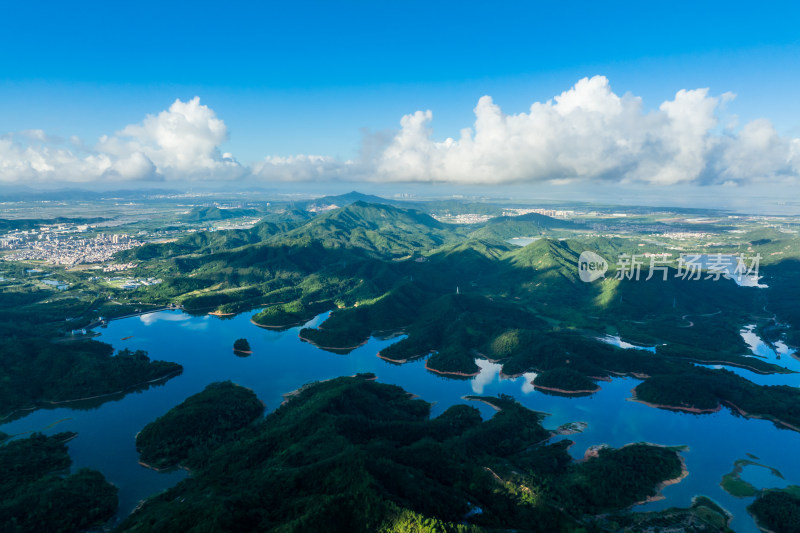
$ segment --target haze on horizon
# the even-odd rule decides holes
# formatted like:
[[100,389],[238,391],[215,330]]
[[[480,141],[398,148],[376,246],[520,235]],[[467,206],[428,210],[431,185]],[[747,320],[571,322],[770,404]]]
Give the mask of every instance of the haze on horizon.
[[656,203],[735,205],[759,196],[781,198],[800,184],[800,107],[794,94],[800,50],[794,27],[799,8],[788,2],[779,9],[755,13],[735,3],[671,4],[669,11],[623,3],[611,8],[584,1],[566,9],[511,3],[489,9],[484,4],[355,3],[343,8],[316,2],[254,7],[234,1],[225,10],[201,3],[191,9],[145,3],[135,11],[107,5],[48,6],[43,20],[34,19],[31,6],[13,5],[15,24],[0,36],[7,53],[0,60],[0,188],[163,188],[243,189],[254,187],[320,192],[349,190],[556,197],[582,199],[652,198]]

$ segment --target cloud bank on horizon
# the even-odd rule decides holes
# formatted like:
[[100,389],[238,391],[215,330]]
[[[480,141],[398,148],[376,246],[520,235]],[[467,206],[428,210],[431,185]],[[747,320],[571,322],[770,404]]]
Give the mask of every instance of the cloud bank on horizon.
[[253,182],[332,181],[415,182],[470,184],[617,182],[666,185],[683,184],[709,185],[763,183],[796,183],[800,177],[800,139],[780,136],[768,119],[758,119],[738,127],[733,124],[721,126],[718,113],[734,95],[709,96],[708,89],[682,90],[655,110],[647,112],[640,97],[614,94],[606,77],[584,78],[549,102],[534,102],[527,113],[505,114],[487,95],[479,99],[473,126],[462,130],[458,139],[435,140],[432,128],[433,112],[420,110],[402,117],[399,130],[391,138],[365,138],[361,159],[346,161],[319,155],[270,156],[246,166],[219,148],[229,138],[225,123],[196,97],[186,102],[176,100],[168,109],[128,126],[88,147],[78,138],[58,139],[36,130],[0,135],[0,182],[33,184],[153,181],[171,182],[249,180]]

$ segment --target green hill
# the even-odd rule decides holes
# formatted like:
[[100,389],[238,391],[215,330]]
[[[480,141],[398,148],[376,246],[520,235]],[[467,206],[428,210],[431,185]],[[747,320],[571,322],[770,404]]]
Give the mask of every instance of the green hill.
[[304,210],[293,208],[287,208],[287,209],[270,213],[263,217],[260,222],[253,227],[250,231],[251,235],[259,241],[267,238],[290,230],[301,225],[310,219],[312,215]]
[[581,229],[585,229],[585,225],[576,223],[572,221],[558,219],[536,213],[529,213],[521,216],[502,216],[493,218],[488,221],[480,228],[469,235],[475,238],[494,238],[504,240],[519,237],[535,236],[549,233],[555,230],[575,231]]
[[407,255],[412,252],[439,246],[459,237],[451,229],[424,213],[411,209],[405,209],[379,204],[373,204],[357,201],[348,206],[336,209],[316,217],[305,224],[275,238],[272,242],[296,245],[317,241],[327,248],[359,248],[373,253],[391,257]]
[[223,220],[249,216],[257,216],[260,212],[255,209],[243,209],[239,208],[223,209],[214,206],[208,207],[197,206],[191,209],[190,212],[181,217],[182,220],[188,222],[197,222]]
[[242,229],[191,233],[173,242],[155,244],[151,243],[143,246],[122,252],[117,256],[120,260],[138,260],[161,259],[186,255],[196,255],[207,254],[241,247],[250,244],[254,244],[288,231],[306,222],[313,215],[298,209],[287,209],[266,214],[254,227],[248,230]]
[[363,202],[375,204],[396,205],[398,202],[373,195],[365,194],[355,191],[339,195],[327,196],[317,198],[304,204],[304,209],[312,211],[325,210],[327,209],[344,207],[357,202]]
[[252,391],[227,381],[208,385],[205,390],[188,398],[183,402],[143,428],[136,436],[136,445],[142,461],[156,468],[167,468],[181,463],[194,467],[202,463],[209,450],[225,442],[233,432],[250,424],[264,412],[264,406]]

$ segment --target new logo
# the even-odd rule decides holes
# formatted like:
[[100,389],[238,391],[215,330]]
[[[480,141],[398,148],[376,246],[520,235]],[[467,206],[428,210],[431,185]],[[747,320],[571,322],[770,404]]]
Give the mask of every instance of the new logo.
[[608,268],[608,264],[603,257],[591,251],[585,251],[580,254],[578,264],[579,276],[582,282],[592,282],[599,278],[603,277]]

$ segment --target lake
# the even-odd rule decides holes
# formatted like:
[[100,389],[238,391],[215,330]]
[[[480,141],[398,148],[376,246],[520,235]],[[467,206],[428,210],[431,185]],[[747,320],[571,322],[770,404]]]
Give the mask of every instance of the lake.
[[[683,453],[690,476],[664,490],[665,499],[639,506],[635,510],[655,510],[675,506],[688,506],[694,494],[709,496],[735,515],[732,526],[736,531],[754,532],[758,531],[744,509],[753,499],[731,497],[718,486],[723,475],[731,470],[736,460],[746,458],[748,453],[759,457],[759,462],[782,471],[787,480],[764,478],[758,486],[800,484],[800,433],[775,427],[770,421],[745,419],[726,409],[705,416],[655,409],[629,400],[631,391],[641,380],[620,377],[600,384],[601,390],[592,396],[576,398],[553,396],[534,390],[530,383],[535,374],[505,379],[500,375],[500,365],[479,359],[480,374],[470,380],[454,380],[426,371],[422,359],[398,366],[376,357],[377,351],[400,339],[373,339],[347,355],[328,353],[298,339],[299,327],[281,332],[260,328],[249,322],[255,311],[228,318],[191,316],[177,309],[112,321],[97,339],[112,344],[115,348],[146,349],[152,358],[177,362],[184,366],[183,374],[160,385],[97,405],[79,405],[39,410],[0,426],[5,433],[23,436],[28,432],[39,431],[49,434],[65,431],[77,431],[78,437],[68,443],[74,469],[88,466],[99,470],[120,489],[119,519],[127,515],[142,499],[176,484],[188,474],[181,470],[159,473],[139,466],[134,437],[147,424],[213,381],[229,380],[253,389],[271,412],[281,403],[284,394],[312,381],[373,371],[380,382],[396,384],[434,404],[431,416],[436,416],[452,405],[464,402],[463,395],[508,393],[529,408],[549,413],[543,425],[553,429],[567,422],[588,421],[585,432],[555,439],[567,438],[576,442],[569,452],[579,459],[589,446],[604,443],[616,447],[632,442],[644,441],[668,445],[685,445],[690,448]],[[231,351],[234,339],[247,337],[254,353],[247,358],[238,357]],[[468,402],[488,418],[495,413],[490,407],[478,402]],[[327,316],[327,312],[309,322],[309,327],[321,323]]]

